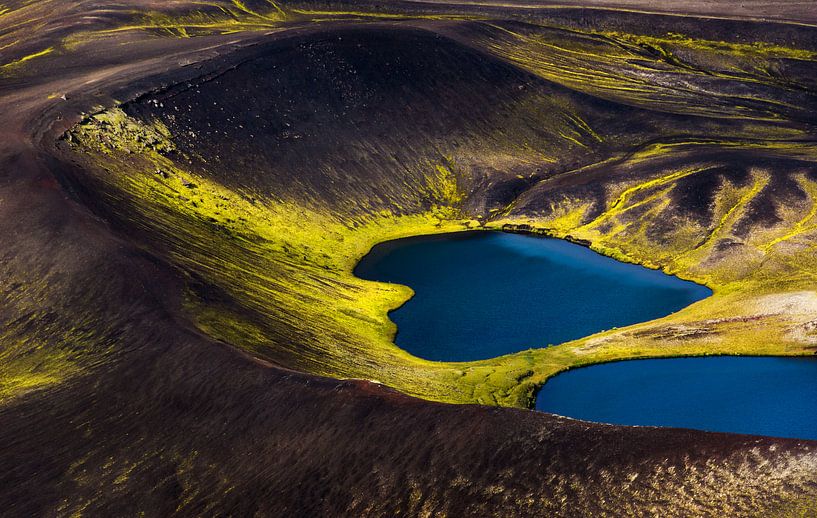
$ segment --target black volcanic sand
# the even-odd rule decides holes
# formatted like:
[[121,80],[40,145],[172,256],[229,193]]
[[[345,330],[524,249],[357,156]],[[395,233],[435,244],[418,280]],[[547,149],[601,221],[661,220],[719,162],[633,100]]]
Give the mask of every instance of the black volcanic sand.
[[[82,164],[69,162],[53,143],[87,111],[215,72],[238,71],[206,79],[213,87],[201,100],[265,111],[269,97],[287,95],[316,117],[302,127],[301,150],[269,140],[256,146],[245,164],[238,152],[249,137],[223,120],[229,138],[214,140],[198,127],[201,107],[190,111],[184,124],[198,129],[203,141],[180,142],[191,154],[194,168],[211,153],[225,160],[208,172],[224,182],[264,189],[288,179],[258,173],[253,160],[288,161],[296,172],[308,169],[295,155],[314,152],[339,167],[356,157],[347,150],[324,150],[326,132],[367,140],[378,127],[389,134],[412,129],[389,101],[399,97],[401,75],[377,85],[367,103],[386,104],[379,119],[355,99],[345,120],[322,120],[323,103],[350,102],[322,97],[322,71],[310,69],[310,53],[321,53],[337,35],[328,25],[297,35],[309,48],[280,45],[275,34],[243,33],[177,40],[132,32],[65,55],[55,52],[12,76],[0,76],[0,320],[3,352],[10,343],[32,344],[28,351],[58,352],[82,365],[84,371],[48,388],[20,395],[0,405],[0,514],[11,516],[68,515],[78,512],[88,516],[247,515],[279,516],[566,515],[779,515],[812,509],[817,495],[816,443],[664,429],[618,427],[585,423],[529,411],[423,402],[369,382],[332,380],[293,372],[254,358],[197,332],[180,309],[187,279],[150,246],[150,240],[114,218],[87,184]],[[397,33],[390,29],[341,33],[347,40],[365,47],[378,59],[409,60],[404,72],[422,75],[421,64],[411,62],[421,39],[448,62],[476,60],[469,72],[446,80],[496,85],[500,98],[526,84],[540,96],[575,94],[543,84],[512,67],[413,30]],[[78,29],[113,27],[127,16],[116,6],[90,2],[50,1],[30,8],[29,19],[44,18],[46,26],[30,33],[2,59],[18,59]],[[453,95],[442,122],[430,120],[426,135],[439,139],[454,131],[467,132],[472,123],[512,116],[500,112],[486,115],[479,99]],[[261,71],[275,56],[313,74],[305,81],[286,73],[283,85],[271,84]],[[268,93],[218,99],[219,89],[256,78]],[[473,192],[487,191],[474,210],[500,205],[507,195],[488,188],[487,173],[474,179]],[[378,177],[344,187],[366,193],[389,188],[390,179]],[[427,114],[439,109],[438,98],[424,102],[410,93],[406,101]],[[663,126],[665,121],[643,120],[634,108],[620,124],[624,132],[630,123]],[[132,8],[165,9],[164,3],[141,1]],[[390,50],[385,42],[401,40],[407,50]],[[138,116],[149,108],[137,102],[128,108]],[[429,84],[425,95],[436,96],[444,86]],[[302,181],[320,190],[322,182],[306,175]],[[590,112],[605,103],[582,98]],[[337,192],[320,192],[321,202],[332,202]],[[361,209],[374,210],[387,201],[376,200]],[[236,59],[260,58],[236,69]],[[353,59],[360,54],[330,43]],[[48,96],[66,91],[67,102]]]

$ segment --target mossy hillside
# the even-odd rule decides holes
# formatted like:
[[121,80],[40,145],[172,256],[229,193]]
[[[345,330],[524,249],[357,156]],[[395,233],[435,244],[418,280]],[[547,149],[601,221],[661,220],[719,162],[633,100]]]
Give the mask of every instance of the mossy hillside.
[[165,131],[161,126],[145,127],[116,111],[102,114],[81,128],[74,138],[99,156],[98,165],[108,171],[99,178],[115,211],[165,256],[192,278],[187,308],[200,329],[213,337],[242,348],[263,359],[311,373],[376,380],[412,394],[444,401],[523,405],[533,388],[520,382],[530,374],[530,357],[525,355],[496,361],[467,364],[440,364],[415,358],[391,344],[395,328],[385,315],[410,297],[408,288],[361,280],[352,275],[352,268],[374,243],[403,236],[470,229],[477,223],[460,217],[452,205],[460,197],[451,184],[450,172],[443,167],[428,170],[429,190],[438,193],[440,204],[420,215],[394,216],[385,212],[351,221],[340,221],[330,213],[321,213],[229,189],[180,168],[162,154],[171,144],[146,144]]
[[[127,107],[134,117],[118,109],[99,114],[84,123],[72,136],[98,173],[91,183],[104,195],[94,202],[102,213],[176,267],[188,279],[187,313],[204,333],[282,366],[331,376],[374,379],[411,394],[440,401],[527,405],[535,388],[556,372],[578,365],[629,358],[711,354],[808,354],[811,350],[808,284],[809,254],[777,254],[778,250],[796,250],[810,230],[811,148],[805,127],[794,119],[771,122],[750,117],[741,123],[639,110],[557,92],[562,98],[546,101],[531,77],[518,76],[503,95],[521,91],[500,105],[501,116],[471,108],[464,128],[425,124],[410,152],[415,158],[385,159],[372,181],[359,183],[364,171],[350,166],[370,148],[376,153],[393,148],[411,121],[393,121],[387,139],[376,139],[378,126],[350,129],[341,123],[311,135],[312,127],[289,128],[283,119],[282,155],[267,155],[287,168],[252,167],[232,160],[253,154],[246,147],[255,131],[222,101],[200,96],[196,88]],[[391,344],[394,328],[385,315],[409,296],[407,288],[362,281],[351,274],[355,262],[376,242],[397,237],[477,227],[479,218],[489,228],[526,224],[552,235],[585,239],[604,254],[673,272],[710,285],[717,295],[665,319],[601,334],[568,344],[478,362],[451,364],[427,362],[413,357]],[[355,85],[342,104],[346,119],[356,120],[355,103],[370,102]],[[313,143],[337,134],[351,136],[346,147],[329,148]],[[307,112],[317,110],[312,99],[293,97],[292,104]],[[612,121],[623,116],[637,129],[625,134]],[[523,174],[511,190],[497,178],[514,178],[513,170]],[[460,144],[455,147],[440,139],[444,129]],[[768,300],[778,300],[781,311],[764,311]],[[226,75],[218,90],[234,89]],[[355,43],[354,33],[344,33],[343,41]],[[746,240],[758,240],[758,247],[743,245]],[[325,80],[337,81],[334,70]]]
[[483,46],[541,77],[583,92],[618,102],[671,113],[771,122],[790,120],[807,121],[809,112],[815,105],[812,80],[801,66],[815,63],[816,53],[810,50],[763,43],[743,44],[694,39],[669,33],[664,38],[617,32],[567,30],[528,24],[490,23],[479,37]]
[[275,2],[267,2],[255,9],[248,7],[245,3],[235,0],[231,2],[214,2],[210,4],[202,4],[198,10],[134,12],[131,20],[124,24],[105,30],[76,34],[66,41],[67,44],[77,44],[84,40],[126,31],[150,31],[162,36],[186,38],[214,34],[229,34],[238,32],[268,30],[281,26],[287,19],[286,13]]
[[[260,57],[199,87],[195,85],[157,94],[152,101],[127,105],[130,114],[148,120],[157,116],[173,133],[178,149],[191,161],[183,166],[235,189],[246,190],[352,218],[385,210],[398,215],[426,210],[425,199],[435,195],[428,191],[427,171],[448,170],[455,176],[470,218],[501,209],[515,195],[548,171],[595,159],[600,152],[592,144],[613,136],[607,128],[619,116],[587,99],[576,99],[575,93],[545,83],[525,73],[426,32],[377,28],[369,31],[339,30],[313,38],[294,38],[265,48]],[[247,99],[218,92],[242,92],[249,88],[260,93]],[[636,135],[620,135],[615,127],[615,139],[636,141]],[[293,65],[302,72],[296,75],[282,72]],[[400,78],[412,78],[411,88],[401,84]],[[363,45],[370,39],[379,44]]]
[[[750,148],[747,139],[803,139],[802,123],[790,122],[735,121],[664,113],[608,102],[561,87],[427,31],[395,30],[389,25],[363,30],[334,30],[314,37],[285,39],[265,47],[263,54],[228,73],[213,78],[201,87],[183,85],[169,92],[157,94],[154,103],[135,103],[128,108],[139,118],[159,117],[173,132],[179,148],[190,157],[192,169],[214,177],[233,188],[250,188],[300,204],[326,205],[349,216],[385,209],[398,213],[414,213],[417,196],[400,199],[407,183],[424,182],[408,164],[426,163],[421,170],[443,164],[457,175],[467,210],[484,215],[504,209],[517,194],[548,176],[564,174],[617,155],[626,157],[635,147],[640,157],[678,141],[719,140]],[[259,92],[249,96],[218,95],[222,92]],[[285,74],[286,67],[297,67],[299,74]],[[399,80],[411,78],[411,88]],[[644,146],[646,140],[660,143]]]
[[[295,368],[326,375],[374,379],[415,395],[446,401],[527,405],[533,388],[554,373],[574,366],[625,358],[712,354],[804,354],[809,343],[792,339],[792,318],[803,318],[809,311],[788,315],[758,313],[745,293],[721,297],[717,279],[680,274],[702,280],[716,289],[716,298],[699,303],[662,321],[604,333],[566,345],[467,364],[432,363],[415,358],[392,345],[394,326],[386,318],[387,311],[403,302],[410,293],[406,288],[363,281],[350,274],[355,262],[376,242],[403,236],[460,230],[474,226],[452,207],[461,196],[453,190],[449,171],[443,166],[429,171],[429,179],[440,205],[425,214],[395,217],[385,212],[350,223],[338,221],[333,215],[260,199],[248,193],[238,193],[182,169],[164,155],[173,149],[161,124],[144,126],[117,110],[101,114],[81,128],[76,137],[84,144],[92,143],[105,159],[100,164],[109,171],[103,178],[121,213],[147,233],[151,242],[161,244],[164,253],[194,279],[202,279],[222,292],[216,298],[204,291],[191,290],[188,307],[199,328],[211,336],[246,349],[261,358]],[[627,214],[635,196],[653,200],[663,185],[701,171],[683,169],[621,190],[613,199],[611,211],[595,219],[599,222]],[[579,231],[578,219],[551,233],[594,239],[594,248],[618,258],[655,265],[643,256],[628,255],[619,249],[622,233],[609,245],[596,234]],[[722,206],[720,219],[728,221],[735,211],[734,204]],[[732,197],[740,200],[759,189],[758,183]],[[289,347],[291,336],[297,337],[297,348]],[[642,214],[639,225],[649,222]],[[501,219],[490,226],[507,223]]]
[[[84,375],[88,375],[123,354],[122,341],[134,339],[134,323],[151,313],[140,306],[139,298],[147,291],[135,279],[133,264],[122,258],[111,259],[112,251],[97,234],[81,226],[78,232],[70,228],[76,220],[73,214],[53,209],[55,200],[62,203],[64,197],[51,189],[37,190],[20,181],[14,191],[7,191],[1,208],[3,216],[0,231],[15,238],[7,241],[0,266],[0,403],[5,406],[15,399],[47,387],[56,388]],[[103,302],[114,299],[127,301],[123,311]],[[34,252],[37,246],[49,247],[49,254]],[[143,339],[151,340],[150,333],[143,330],[137,334]],[[127,268],[130,278],[116,275]],[[123,325],[123,320],[131,320],[130,326]]]
[[[587,360],[571,359],[580,363],[613,360],[622,357],[633,357],[710,354],[772,354],[791,355],[814,354],[815,343],[813,316],[817,305],[813,272],[816,265],[810,243],[814,238],[814,157],[801,146],[773,146],[777,160],[762,168],[760,160],[740,173],[726,169],[702,148],[691,154],[698,159],[683,167],[666,167],[675,160],[655,155],[640,165],[653,173],[637,182],[612,182],[606,185],[605,202],[562,196],[558,207],[546,215],[522,217],[525,208],[511,210],[509,214],[490,223],[489,227],[536,233],[585,242],[599,252],[624,261],[642,264],[708,285],[715,295],[663,319],[608,332],[550,349],[549,354],[563,348]],[[683,207],[678,207],[678,194],[695,175],[714,176],[715,191],[706,220],[684,217]],[[771,203],[776,207],[773,223],[765,222],[758,212]],[[788,148],[798,159],[784,167],[779,155]],[[677,159],[686,152],[670,147],[666,153]],[[788,189],[799,189],[799,196],[785,195],[785,202],[779,196]],[[636,167],[627,163],[614,166],[613,171]]]
[[[250,167],[233,168],[243,186],[209,162],[202,168],[184,141],[185,134],[162,117],[161,109],[135,119],[158,136],[114,139],[132,150],[98,156],[102,148],[116,148],[93,138],[84,148],[94,154],[56,153],[42,125],[97,103],[112,105],[149,85],[187,80],[207,57],[206,70],[227,71],[234,63],[220,51],[264,38],[280,39],[279,27],[219,37],[217,29],[183,40],[175,30],[136,29],[111,33],[71,50],[59,45],[65,34],[132,24],[138,7],[181,12],[207,8],[202,3],[143,1],[118,3],[8,0],[0,46],[6,62],[54,46],[53,53],[25,62],[4,85],[4,133],[0,190],[0,234],[4,235],[0,280],[0,325],[3,349],[14,348],[2,373],[13,385],[2,398],[0,464],[6,466],[0,499],[6,513],[19,516],[170,514],[311,515],[475,515],[557,514],[567,508],[583,515],[658,513],[668,515],[772,515],[810,511],[815,487],[814,448],[807,442],[709,434],[682,430],[604,426],[537,413],[462,405],[432,405],[357,381],[339,381],[264,367],[240,346],[259,343],[273,355],[279,346],[313,353],[308,324],[274,307],[274,290],[259,295],[275,318],[253,313],[241,291],[297,279],[275,263],[261,283],[240,271],[216,277],[210,268],[224,257],[242,266],[269,268],[273,262],[236,249],[248,245],[214,223],[163,199],[177,191],[189,200],[194,187],[176,182],[176,175],[226,196],[236,193],[265,207],[303,213],[283,220],[312,219],[328,228],[385,218],[370,196],[348,196],[346,209],[367,206],[371,209],[344,216],[323,207],[326,198],[292,203],[248,180]],[[586,173],[605,188],[581,194],[591,219],[626,188],[691,165],[647,161],[663,171],[615,170],[615,178],[589,166],[584,160],[617,162],[646,140],[671,136],[654,128],[680,129],[662,121],[623,141],[609,123],[617,118],[636,124],[632,112],[618,112],[605,119],[574,109],[569,115],[577,115],[610,146],[604,151],[588,133],[564,132],[601,156],[535,163],[544,139],[532,139],[529,169],[514,169],[515,146],[498,151],[479,129],[470,164],[445,147],[408,165],[422,174],[410,192],[430,203],[392,212],[389,219],[430,213],[450,189],[429,178],[445,167],[457,181],[457,219],[495,211],[510,215],[513,201],[525,217],[548,220],[545,210],[550,203],[581,225],[590,220],[572,215],[574,187]],[[688,189],[710,205],[711,178],[728,177],[735,187],[724,192],[723,206],[733,206],[752,182],[752,176],[713,170],[680,178],[669,209],[707,228],[713,216],[677,193]],[[779,221],[805,220],[805,198],[774,177],[750,205],[746,220],[770,214],[763,200],[791,198],[793,212]],[[555,349],[529,367],[540,378],[565,366],[595,359],[569,346]],[[191,325],[197,313],[216,322],[237,322],[237,338],[215,325],[231,343],[219,344]],[[310,271],[298,280],[336,282],[299,254],[276,253],[290,268]],[[136,182],[167,181],[154,202],[136,197],[152,190],[113,181],[122,175],[145,174]],[[744,305],[746,314],[783,311],[804,296]],[[654,354],[690,351],[678,335],[699,333],[676,328],[664,330],[666,346]],[[165,179],[144,156],[161,143],[170,144],[159,155],[174,162]],[[485,369],[471,386],[501,386],[514,377]],[[505,141],[523,143],[526,137],[512,121],[494,128]],[[557,194],[536,195],[530,189],[549,176],[564,184]],[[347,370],[375,370],[377,355],[354,357]],[[712,26],[729,36],[729,24],[675,19],[670,24]],[[429,383],[437,400],[464,385]],[[395,141],[409,152],[428,152],[403,135]],[[239,132],[237,154],[259,153]],[[646,30],[661,31],[661,24],[651,17],[637,21]],[[627,340],[618,340],[620,355],[652,354],[649,349],[625,351]],[[438,109],[438,118],[450,126],[461,115]],[[519,98],[505,104],[483,96],[482,105],[520,107]],[[480,154],[494,161],[496,170],[478,170]],[[540,168],[540,178],[503,183]],[[19,25],[18,8],[25,5],[31,24]],[[801,245],[807,233],[771,247]],[[530,10],[495,9],[503,19]],[[444,32],[463,25],[421,23]],[[220,210],[215,204],[242,205],[219,197],[206,212]],[[306,332],[291,337],[284,319]],[[465,97],[460,84],[446,84],[456,97]],[[316,290],[307,285],[302,299],[311,303]],[[388,20],[393,25],[420,25],[417,20]],[[378,137],[366,126],[361,132],[376,145]],[[255,93],[222,93],[245,101]],[[390,163],[376,174],[400,174]],[[187,293],[187,311],[181,313],[179,296]],[[485,181],[465,190],[471,175]],[[246,0],[247,7],[260,12],[261,2]],[[407,378],[422,370],[415,365],[404,370]],[[182,128],[203,135],[206,125]],[[327,299],[348,289],[321,291]],[[528,106],[551,109],[532,97]],[[312,9],[336,10],[336,6],[313,4]],[[297,76],[299,68],[287,68],[284,77]],[[424,127],[399,113],[418,132]],[[329,345],[346,348],[343,337]],[[285,241],[287,228],[273,237]]]
[[[727,291],[739,290],[748,285],[768,288],[784,285],[808,287],[808,272],[812,264],[808,247],[801,246],[813,230],[814,170],[817,154],[810,144],[765,142],[733,146],[708,143],[664,147],[661,153],[633,154],[622,162],[602,165],[619,179],[605,184],[603,196],[592,199],[581,196],[580,186],[594,176],[591,170],[570,189],[560,188],[559,206],[542,207],[537,216],[531,209],[528,198],[547,195],[552,188],[544,181],[514,203],[507,212],[508,222],[517,221],[522,212],[529,212],[528,224],[546,229],[555,234],[590,241],[594,247],[626,251],[615,255],[637,254],[635,262],[665,269]],[[694,195],[701,207],[691,207],[685,203],[691,188],[705,180],[711,191]],[[700,217],[699,210],[706,210],[706,217]]]

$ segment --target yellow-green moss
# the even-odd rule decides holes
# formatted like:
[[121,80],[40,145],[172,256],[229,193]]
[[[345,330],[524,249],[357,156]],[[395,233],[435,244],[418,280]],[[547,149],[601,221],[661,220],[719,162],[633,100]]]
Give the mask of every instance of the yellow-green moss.
[[[814,51],[764,43],[745,44],[709,41],[676,36],[661,38],[629,33],[572,29],[568,30],[531,25],[512,29],[510,25],[485,22],[492,32],[486,32],[480,43],[492,52],[543,78],[592,95],[654,110],[760,122],[785,120],[784,111],[798,108],[771,96],[762,94],[762,89],[755,88],[751,98],[742,97],[747,86],[766,85],[775,86],[775,79],[766,67],[780,60],[816,61],[817,55]],[[715,95],[702,96],[697,88],[683,86],[716,77],[723,81],[722,91]],[[678,86],[671,89],[665,88],[668,81]],[[698,62],[709,65],[702,68]]]
[[[414,357],[392,344],[395,328],[386,313],[404,302],[412,292],[406,287],[360,280],[351,274],[355,264],[375,243],[405,236],[472,229],[473,221],[460,220],[455,206],[461,199],[451,164],[438,164],[427,170],[429,191],[448,204],[421,214],[395,216],[389,210],[345,222],[331,212],[239,192],[183,169],[163,154],[174,148],[168,129],[158,123],[144,124],[129,118],[120,110],[109,110],[83,123],[73,135],[80,146],[108,171],[101,179],[121,203],[122,215],[166,246],[168,257],[183,270],[224,291],[228,301],[204,301],[191,290],[186,304],[190,317],[204,333],[245,350],[259,358],[327,376],[376,380],[422,398],[446,401],[528,406],[535,388],[557,372],[576,366],[617,359],[716,354],[803,354],[809,345],[792,337],[791,329],[803,323],[806,314],[762,314],[756,300],[776,287],[760,279],[733,279],[718,271],[699,268],[705,257],[689,255],[691,245],[705,229],[693,230],[670,249],[658,249],[646,236],[646,223],[662,216],[667,207],[666,186],[706,168],[702,167],[665,171],[637,184],[620,183],[610,195],[612,201],[600,217],[586,223],[587,205],[581,200],[565,200],[549,219],[525,219],[549,235],[590,240],[595,250],[618,259],[658,267],[710,285],[717,294],[662,320],[604,332],[584,339],[545,349],[531,350],[483,361],[455,363],[431,362]],[[753,184],[745,189],[725,188],[717,205],[720,223],[709,231],[711,236],[725,232],[748,203],[765,186],[768,176],[758,173]],[[648,212],[635,220],[627,220],[628,211],[640,203]],[[486,228],[495,229],[518,220],[504,219],[489,222]],[[632,156],[639,163],[664,156],[652,153]],[[696,253],[712,248],[707,241]]]
[[47,55],[54,51],[54,47],[50,47],[40,51],[32,53],[2,65],[0,65],[0,73],[7,72],[22,66],[27,62]]
[[[96,155],[95,160],[110,171],[101,178],[122,197],[131,223],[145,227],[166,246],[168,255],[178,266],[227,292],[235,305],[204,302],[191,292],[186,305],[192,318],[205,333],[244,349],[259,357],[319,374],[377,380],[412,394],[442,401],[524,405],[533,387],[519,385],[530,370],[530,360],[523,357],[461,365],[437,363],[415,358],[392,344],[395,327],[387,318],[387,311],[401,305],[410,295],[409,288],[365,281],[351,275],[356,262],[377,242],[412,235],[457,231],[471,228],[473,221],[451,219],[457,212],[452,206],[436,207],[423,214],[396,216],[386,211],[357,219],[354,226],[330,213],[236,191],[180,168],[162,154],[173,143],[153,141],[166,132],[159,124],[143,125],[116,110],[98,115],[80,126],[74,137]],[[453,203],[461,197],[448,165],[428,169],[428,186],[445,200]],[[308,343],[306,348],[278,336],[282,329]]]

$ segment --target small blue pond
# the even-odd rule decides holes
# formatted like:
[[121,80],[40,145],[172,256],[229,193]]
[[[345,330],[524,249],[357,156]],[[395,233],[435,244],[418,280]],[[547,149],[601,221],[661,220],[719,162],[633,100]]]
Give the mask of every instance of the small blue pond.
[[615,424],[665,426],[817,440],[817,358],[738,357],[707,357],[626,361],[597,365],[568,371],[548,380],[537,398],[536,409],[581,419]]
[[396,344],[418,357],[441,361],[464,361],[490,358],[531,348],[538,348],[579,338],[604,330],[663,317],[712,294],[708,288],[636,265],[622,263],[600,255],[584,247],[561,240],[497,232],[468,232],[397,240],[377,245],[358,265],[354,273],[362,278],[408,285],[415,291],[415,297],[389,315],[398,327]]

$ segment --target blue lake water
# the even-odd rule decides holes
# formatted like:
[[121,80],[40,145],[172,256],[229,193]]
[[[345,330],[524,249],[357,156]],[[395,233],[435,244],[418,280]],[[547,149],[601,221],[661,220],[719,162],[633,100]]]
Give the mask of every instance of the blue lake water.
[[398,326],[397,345],[416,356],[437,361],[464,361],[490,358],[526,349],[543,347],[583,337],[599,331],[663,317],[712,294],[708,288],[636,265],[622,263],[600,255],[584,247],[561,240],[497,232],[468,232],[397,240],[377,245],[356,267],[355,274],[362,278],[407,285],[415,291],[415,297],[389,316]]
[[551,378],[541,390],[535,407],[540,410],[586,420],[616,424],[665,426],[817,440],[817,358],[735,357],[706,357],[626,361],[597,365],[568,371]]

